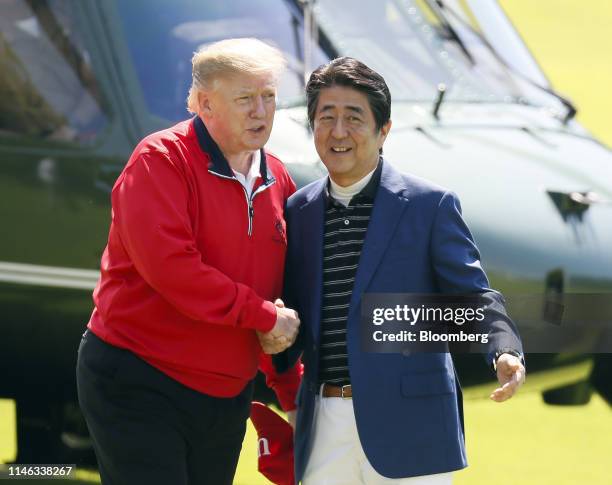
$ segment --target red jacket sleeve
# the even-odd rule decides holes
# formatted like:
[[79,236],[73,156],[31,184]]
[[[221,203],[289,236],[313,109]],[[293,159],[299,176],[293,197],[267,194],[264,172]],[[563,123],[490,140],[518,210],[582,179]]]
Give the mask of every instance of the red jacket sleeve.
[[273,366],[271,356],[262,352],[259,361],[259,369],[265,374],[267,386],[274,390],[282,409],[287,412],[294,410],[296,406],[295,402],[297,393],[301,380],[303,372],[303,366],[300,359],[295,365],[284,373],[278,373]]
[[197,247],[188,211],[189,189],[187,180],[183,173],[167,155],[157,152],[146,152],[140,154],[125,170],[117,182],[112,192],[113,224],[117,227],[123,245],[135,267],[144,280],[179,311],[191,318],[208,323],[255,329],[265,332],[272,329],[276,321],[276,311],[274,305],[258,296],[250,287],[233,281],[216,268],[206,265]]

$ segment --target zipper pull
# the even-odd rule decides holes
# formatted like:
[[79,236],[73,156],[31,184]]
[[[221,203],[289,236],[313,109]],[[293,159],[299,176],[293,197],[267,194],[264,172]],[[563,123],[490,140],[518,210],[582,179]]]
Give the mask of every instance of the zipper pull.
[[249,214],[251,218],[253,217],[254,213],[254,209],[252,205],[249,205]]

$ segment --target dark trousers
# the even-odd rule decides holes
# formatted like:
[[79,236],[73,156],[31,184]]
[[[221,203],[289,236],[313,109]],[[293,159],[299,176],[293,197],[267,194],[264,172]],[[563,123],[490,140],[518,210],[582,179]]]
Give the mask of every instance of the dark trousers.
[[77,367],[77,379],[79,402],[89,428],[98,462],[103,485],[197,485],[232,485],[250,410],[252,385],[248,385],[241,394],[233,398],[218,398],[206,395],[185,387],[148,364],[131,352],[107,344],[88,330],[80,343]]

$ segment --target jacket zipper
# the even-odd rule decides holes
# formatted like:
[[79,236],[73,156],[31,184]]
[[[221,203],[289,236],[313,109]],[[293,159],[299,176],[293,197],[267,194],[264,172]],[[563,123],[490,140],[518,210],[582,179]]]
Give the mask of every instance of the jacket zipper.
[[254,192],[253,191],[250,198],[249,198],[247,190],[235,177],[230,177],[223,175],[217,173],[210,170],[209,169],[209,173],[222,178],[235,181],[240,184],[243,190],[247,204],[248,229],[247,233],[250,238],[252,236],[253,228],[254,211],[253,202],[254,197],[258,194],[262,192],[275,183],[274,178],[269,184],[263,184],[257,188]]

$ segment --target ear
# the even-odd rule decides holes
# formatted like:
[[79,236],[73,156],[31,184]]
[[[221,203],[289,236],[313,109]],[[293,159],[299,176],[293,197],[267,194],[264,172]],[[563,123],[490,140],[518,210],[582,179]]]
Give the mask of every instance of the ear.
[[382,126],[380,132],[380,141],[379,148],[383,148],[382,147],[390,130],[392,125],[392,121],[390,120]]
[[210,118],[213,113],[213,108],[212,106],[210,92],[203,90],[199,90],[197,96],[197,101],[199,113],[198,113],[201,117]]

